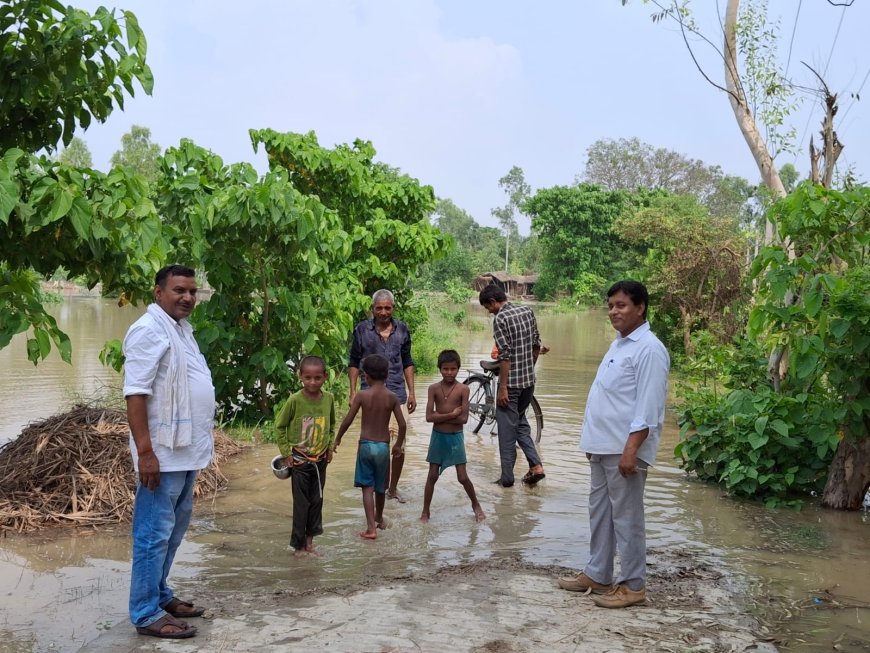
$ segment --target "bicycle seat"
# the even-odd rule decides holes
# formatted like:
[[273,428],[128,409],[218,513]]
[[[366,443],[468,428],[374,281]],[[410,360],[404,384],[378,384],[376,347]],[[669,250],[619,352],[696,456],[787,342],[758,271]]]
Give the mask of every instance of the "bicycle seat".
[[485,361],[480,361],[480,365],[484,370],[497,373],[500,368],[500,361]]

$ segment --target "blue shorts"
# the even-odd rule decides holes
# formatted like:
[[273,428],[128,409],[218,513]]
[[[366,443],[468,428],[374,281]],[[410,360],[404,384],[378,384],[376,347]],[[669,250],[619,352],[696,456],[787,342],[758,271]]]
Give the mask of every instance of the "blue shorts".
[[427,458],[427,463],[439,465],[439,476],[448,467],[457,465],[466,464],[466,454],[464,444],[464,433],[461,431],[450,433],[439,431],[433,428]]
[[390,463],[389,448],[389,442],[365,440],[359,440],[354,483],[355,487],[374,487],[374,492],[382,494],[386,492],[386,479]]

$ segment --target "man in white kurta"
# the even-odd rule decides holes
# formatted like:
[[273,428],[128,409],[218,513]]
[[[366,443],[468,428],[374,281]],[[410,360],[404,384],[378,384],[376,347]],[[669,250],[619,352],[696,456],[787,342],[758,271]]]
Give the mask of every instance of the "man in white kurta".
[[[648,296],[646,288],[637,281],[620,281],[608,290],[609,317],[618,334],[601,362],[588,396],[579,446],[586,454],[591,466],[591,484],[589,496],[590,536],[590,559],[583,571],[575,577],[561,578],[558,583],[564,590],[591,592],[593,601],[601,607],[619,608],[643,602],[645,598],[646,566],[646,548],[643,494],[648,467],[654,463],[663,424],[670,359],[665,347],[652,332],[646,319]],[[620,574],[614,579],[614,559],[617,549],[620,555]]]

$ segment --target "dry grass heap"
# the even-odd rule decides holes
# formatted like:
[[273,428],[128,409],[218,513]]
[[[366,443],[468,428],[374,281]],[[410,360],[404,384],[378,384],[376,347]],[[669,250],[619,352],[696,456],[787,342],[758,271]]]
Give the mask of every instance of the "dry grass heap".
[[[126,522],[131,520],[136,481],[128,446],[128,425],[125,412],[113,409],[77,406],[70,411],[27,426],[17,438],[0,447],[0,531],[27,532],[58,525],[86,526]],[[220,472],[219,465],[241,450],[241,446],[219,431],[215,435],[215,456],[210,465],[197,476],[195,497],[211,496],[227,486],[227,478]]]

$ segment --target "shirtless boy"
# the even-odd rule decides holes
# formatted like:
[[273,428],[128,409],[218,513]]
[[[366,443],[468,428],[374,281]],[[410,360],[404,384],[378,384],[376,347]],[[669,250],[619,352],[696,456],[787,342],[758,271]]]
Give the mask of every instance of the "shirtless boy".
[[426,411],[426,420],[433,423],[433,427],[427,459],[430,465],[424,492],[424,503],[420,521],[426,524],[430,518],[430,505],[436,483],[442,472],[449,466],[456,466],[457,479],[464,488],[472,504],[472,509],[478,522],[486,518],[477,498],[474,487],[466,471],[466,458],[463,428],[468,419],[469,403],[469,387],[455,380],[461,365],[459,354],[453,350],[445,350],[440,353],[437,361],[442,380],[429,386]]
[[353,421],[358,411],[362,408],[362,417],[356,465],[354,485],[362,488],[362,496],[367,525],[366,530],[358,534],[364,539],[375,540],[377,536],[377,529],[384,529],[383,511],[385,500],[386,482],[390,459],[389,442],[390,438],[389,427],[390,417],[394,416],[398,426],[398,436],[393,448],[393,456],[402,451],[406,434],[406,424],[398,397],[384,386],[390,364],[385,357],[375,354],[362,358],[361,367],[366,377],[367,388],[355,394],[350,409],[338,429],[334,449],[338,448],[343,436]]

